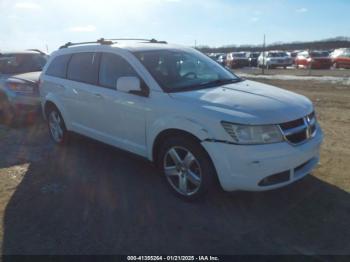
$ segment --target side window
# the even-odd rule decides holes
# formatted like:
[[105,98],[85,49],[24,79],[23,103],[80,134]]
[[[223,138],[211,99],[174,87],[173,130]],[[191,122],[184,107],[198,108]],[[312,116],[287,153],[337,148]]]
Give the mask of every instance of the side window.
[[115,89],[117,81],[119,77],[128,76],[137,76],[137,74],[128,62],[126,61],[121,57],[115,54],[109,53],[103,53],[101,59],[100,69],[99,76],[99,84],[102,86],[110,88]]
[[98,73],[99,61],[100,55],[97,53],[76,53],[78,54],[73,54],[69,64],[68,69],[67,78],[71,80],[87,83],[92,84],[97,84],[98,82]]
[[46,69],[46,74],[51,76],[63,78],[66,78],[67,66],[69,60],[71,56],[72,55],[62,55],[54,58],[52,62],[50,64],[47,70]]

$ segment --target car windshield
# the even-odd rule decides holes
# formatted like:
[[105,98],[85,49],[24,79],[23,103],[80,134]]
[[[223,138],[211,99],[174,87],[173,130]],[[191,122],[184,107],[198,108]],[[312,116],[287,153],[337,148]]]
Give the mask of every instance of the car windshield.
[[328,57],[329,56],[328,52],[311,52],[310,55],[312,57]]
[[251,53],[250,56],[252,58],[258,58],[260,54],[258,53]]
[[15,74],[31,72],[40,71],[42,70],[46,62],[46,58],[42,55],[38,54],[24,54],[14,53],[12,54],[1,54],[0,57],[0,74]]
[[286,57],[289,55],[287,53],[283,52],[272,52],[274,53],[270,53],[269,52],[268,57]]
[[198,52],[190,52],[175,50],[159,50],[155,51],[149,51],[135,52],[134,54],[146,68],[159,84],[165,92],[174,92],[187,91],[197,89],[207,88],[235,82],[242,81],[241,79],[217,63],[206,56]]

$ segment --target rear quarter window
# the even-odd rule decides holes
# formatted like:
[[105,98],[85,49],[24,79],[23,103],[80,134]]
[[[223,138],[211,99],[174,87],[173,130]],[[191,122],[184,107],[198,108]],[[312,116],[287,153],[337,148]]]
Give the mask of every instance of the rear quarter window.
[[45,71],[47,75],[61,78],[66,78],[67,68],[68,63],[71,56],[72,55],[63,55],[55,57],[48,67],[49,68]]

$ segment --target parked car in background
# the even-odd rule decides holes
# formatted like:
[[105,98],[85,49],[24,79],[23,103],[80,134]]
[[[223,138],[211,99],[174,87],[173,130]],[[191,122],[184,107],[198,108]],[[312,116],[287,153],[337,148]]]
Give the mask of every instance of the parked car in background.
[[220,64],[224,66],[226,65],[226,54],[221,54],[217,59],[216,61]]
[[296,68],[303,67],[303,68],[322,69],[329,69],[332,65],[332,60],[329,55],[330,54],[326,51],[303,51],[298,54],[295,60],[295,64]]
[[287,67],[292,65],[293,64],[293,60],[292,59],[288,53],[283,51],[267,51],[261,53],[258,59],[258,65],[259,67],[272,68],[282,67],[286,69]]
[[206,55],[211,58],[211,59],[216,60],[216,53],[207,53]]
[[53,53],[41,76],[40,89],[43,113],[48,123],[49,132],[53,141],[59,145],[65,145],[70,130],[139,155],[154,162],[160,169],[170,189],[183,198],[191,199],[203,195],[217,180],[225,191],[241,190],[256,191],[270,190],[282,187],[301,179],[312,171],[319,161],[320,146],[323,139],[323,133],[318,123],[312,102],[304,96],[268,85],[240,78],[205,55],[194,49],[152,40],[126,44],[102,39],[93,44],[89,42],[85,45],[68,43],[59,50]]
[[38,82],[41,71],[47,61],[48,57],[45,53],[37,50],[29,50],[31,51],[11,52],[4,52],[0,53],[0,113],[5,120],[5,122],[12,123],[20,118],[40,109],[40,103],[38,87]]
[[330,56],[332,59],[339,56],[340,55],[345,52],[348,53],[350,52],[350,48],[339,48],[334,50],[332,50],[334,51],[330,53]]
[[343,68],[350,69],[350,49],[346,49],[336,55],[335,54],[332,58],[332,63],[335,68]]
[[231,68],[237,68],[244,67],[249,65],[249,60],[246,52],[230,52],[232,53],[228,53],[226,59],[226,65]]
[[248,58],[248,65],[251,67],[257,67],[258,63],[258,58],[260,54],[259,52],[250,52],[247,54]]
[[290,52],[289,53],[292,59],[293,65],[295,62],[295,60],[298,54],[298,53],[302,52],[299,50],[295,50]]

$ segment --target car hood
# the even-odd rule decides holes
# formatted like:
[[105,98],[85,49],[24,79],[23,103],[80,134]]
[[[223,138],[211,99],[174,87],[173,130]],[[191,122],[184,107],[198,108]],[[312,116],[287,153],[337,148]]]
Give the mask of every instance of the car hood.
[[173,93],[169,94],[173,98],[210,111],[212,113],[220,114],[221,120],[230,121],[243,124],[276,124],[291,121],[305,116],[313,111],[313,106],[310,100],[301,95],[272,86],[252,81],[247,80],[238,83],[230,84],[218,87],[192,91]]
[[7,79],[14,79],[23,80],[28,82],[37,83],[39,80],[39,76],[40,78],[41,71],[37,72],[32,72],[21,74],[13,75],[9,75],[8,74]]

